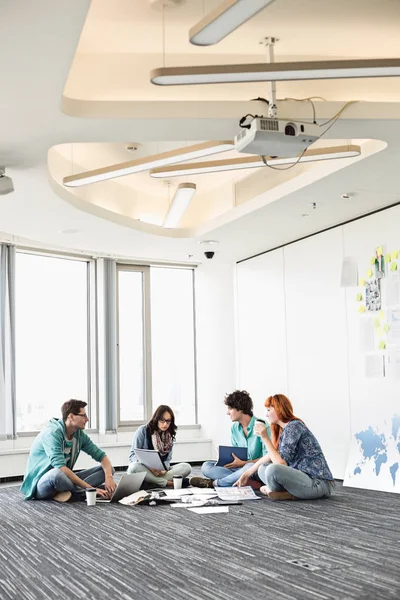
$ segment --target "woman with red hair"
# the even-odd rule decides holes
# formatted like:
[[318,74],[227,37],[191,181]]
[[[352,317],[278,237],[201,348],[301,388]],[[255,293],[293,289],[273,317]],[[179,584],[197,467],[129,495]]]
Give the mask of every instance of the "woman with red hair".
[[254,430],[262,439],[269,453],[263,457],[243,474],[235,485],[242,486],[247,484],[249,477],[257,471],[259,477],[266,485],[260,488],[260,492],[264,493],[272,500],[316,499],[329,497],[333,491],[334,483],[332,475],[317,439],[307,427],[304,422],[294,415],[292,405],[289,399],[283,394],[277,394],[266,399],[265,404],[271,431],[271,439],[268,435],[265,425],[260,422],[256,423]]

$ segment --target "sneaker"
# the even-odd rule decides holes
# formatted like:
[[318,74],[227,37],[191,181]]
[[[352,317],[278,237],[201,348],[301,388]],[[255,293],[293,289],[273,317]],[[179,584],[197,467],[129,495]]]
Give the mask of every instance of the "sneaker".
[[182,481],[182,488],[188,488],[190,485],[190,479],[188,477],[184,477]]
[[194,487],[205,488],[214,488],[214,482],[213,480],[201,477],[200,477],[195,476],[190,478],[190,485]]
[[69,491],[62,491],[64,492],[59,492],[54,495],[52,499],[57,502],[62,503],[64,503],[71,499],[72,493]]

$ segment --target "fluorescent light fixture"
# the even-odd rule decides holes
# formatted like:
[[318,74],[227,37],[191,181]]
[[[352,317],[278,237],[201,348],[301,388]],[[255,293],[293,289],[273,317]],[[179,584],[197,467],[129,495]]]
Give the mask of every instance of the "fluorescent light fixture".
[[150,171],[151,177],[157,178],[196,175],[225,171],[244,169],[257,168],[268,166],[292,165],[298,163],[304,163],[343,158],[353,158],[358,156],[362,153],[360,146],[354,145],[348,145],[306,150],[301,158],[297,157],[273,158],[265,157],[267,166],[261,157],[257,156],[253,156],[241,158],[216,161],[210,161],[172,166],[167,168],[158,168]]
[[148,170],[148,169],[195,159],[234,149],[234,141],[209,141],[154,155],[98,169],[64,177],[63,184],[68,187],[76,187],[107,180],[123,176]]
[[177,227],[194,194],[196,190],[196,185],[192,183],[183,183],[178,186],[163,225],[164,228],[172,228]]
[[189,39],[192,44],[200,46],[206,46],[216,44],[237,28],[273,2],[275,0],[225,0],[214,10],[207,15],[192,28],[189,33]]
[[270,81],[307,80],[353,78],[386,77],[395,77],[400,76],[400,58],[377,59],[293,62],[222,65],[160,68],[151,71],[151,82],[156,85],[187,85]]

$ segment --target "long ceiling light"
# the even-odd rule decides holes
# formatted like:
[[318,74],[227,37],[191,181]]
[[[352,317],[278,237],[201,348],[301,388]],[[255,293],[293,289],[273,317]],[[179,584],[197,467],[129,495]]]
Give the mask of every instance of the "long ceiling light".
[[212,11],[194,26],[191,29],[189,33],[189,39],[192,44],[200,46],[206,46],[216,44],[237,28],[274,1],[275,0],[225,0],[216,9]]
[[184,85],[230,83],[269,81],[311,80],[324,79],[383,77],[391,77],[400,76],[400,58],[391,58],[389,59],[377,59],[293,62],[244,64],[159,68],[151,71],[151,82],[156,85]]
[[163,228],[172,228],[177,227],[183,215],[196,191],[196,185],[192,183],[183,183],[178,186],[171,204],[163,224]]
[[151,177],[157,178],[196,175],[217,172],[244,169],[256,168],[267,166],[293,165],[299,163],[304,163],[343,158],[353,158],[361,155],[361,148],[357,145],[346,145],[342,146],[337,146],[306,150],[301,157],[272,158],[264,157],[266,162],[259,156],[254,156],[216,161],[210,161],[172,166],[167,168],[158,168],[150,171]]
[[84,172],[69,176],[63,178],[63,184],[68,187],[78,187],[123,176],[148,170],[149,169],[195,159],[231,150],[235,147],[233,141],[210,141],[154,155],[89,171]]

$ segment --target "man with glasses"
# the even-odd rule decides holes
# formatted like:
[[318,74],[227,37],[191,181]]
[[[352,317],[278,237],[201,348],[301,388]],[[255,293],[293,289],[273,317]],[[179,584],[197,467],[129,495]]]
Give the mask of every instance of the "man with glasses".
[[[21,488],[26,500],[32,499],[45,500],[53,499],[59,502],[67,502],[72,496],[83,499],[86,488],[96,488],[99,496],[106,498],[110,497],[116,488],[116,484],[113,478],[113,469],[110,461],[104,452],[94,444],[90,438],[84,431],[88,418],[85,408],[88,403],[73,399],[64,403],[61,408],[62,419],[52,418],[46,428],[37,436],[32,445],[24,478]],[[81,450],[101,464],[74,474],[73,469]],[[99,487],[104,485],[104,489]]]

